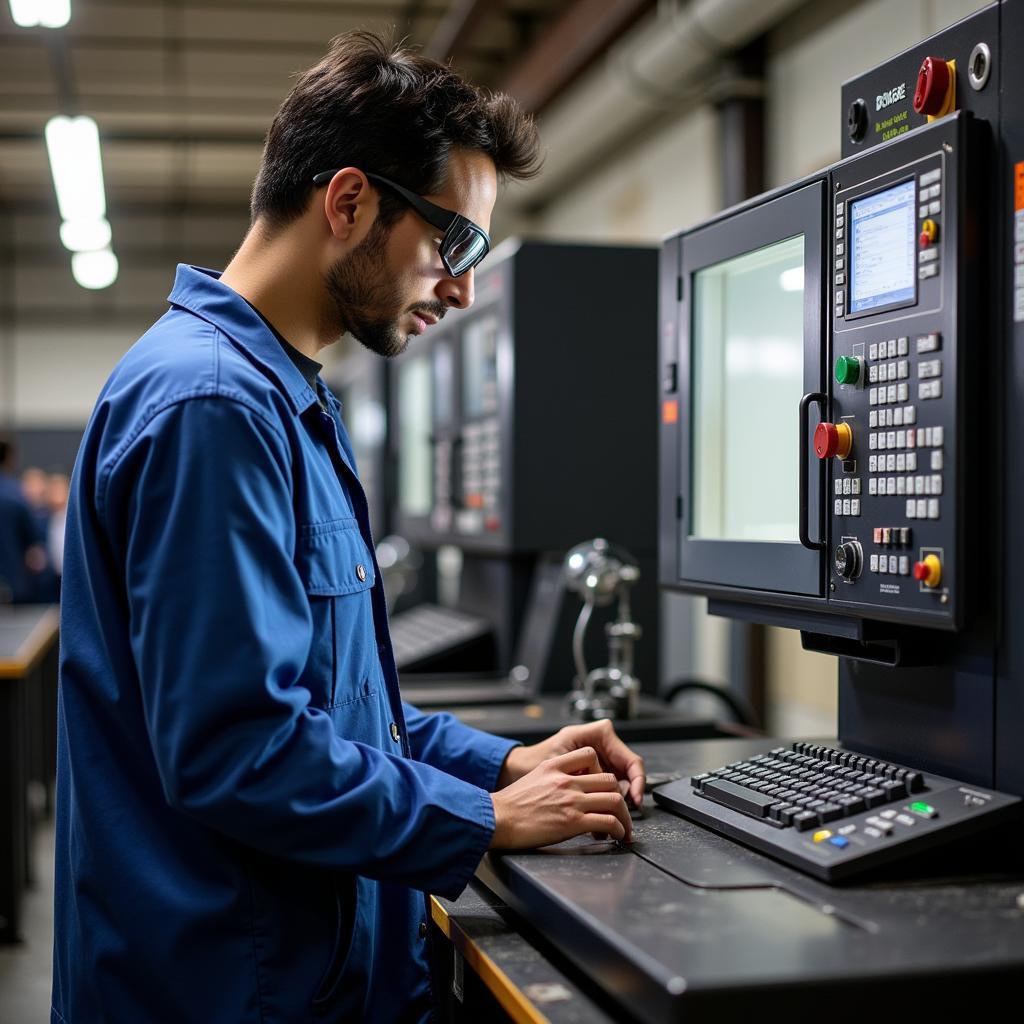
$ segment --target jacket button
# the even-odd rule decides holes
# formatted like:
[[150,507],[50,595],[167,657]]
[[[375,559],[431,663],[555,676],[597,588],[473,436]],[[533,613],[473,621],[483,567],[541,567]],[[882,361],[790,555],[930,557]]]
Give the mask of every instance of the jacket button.
[[366,577],[366,568],[361,564],[356,565],[356,573],[360,582],[365,581]]
[[400,739],[400,733],[396,723],[392,722],[390,725],[390,733],[392,738],[394,742],[398,743]]
[[419,936],[421,939],[425,938],[427,934],[427,925],[425,921],[421,921],[418,928]]

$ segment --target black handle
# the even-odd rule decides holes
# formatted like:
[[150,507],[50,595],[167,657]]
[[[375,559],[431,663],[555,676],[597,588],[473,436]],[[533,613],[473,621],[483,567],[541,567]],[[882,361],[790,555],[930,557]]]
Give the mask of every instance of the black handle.
[[808,408],[812,403],[820,406],[823,420],[826,411],[827,396],[822,393],[808,393],[803,396],[800,402],[800,424],[799,499],[799,538],[802,545],[810,550],[824,550],[827,545],[822,541],[814,542],[809,538],[808,528],[809,482],[808,477],[807,458],[809,449]]

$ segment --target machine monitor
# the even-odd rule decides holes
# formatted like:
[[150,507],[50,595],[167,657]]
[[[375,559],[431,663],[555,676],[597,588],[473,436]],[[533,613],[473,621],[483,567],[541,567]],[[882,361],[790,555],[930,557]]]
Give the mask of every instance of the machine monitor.
[[915,182],[912,178],[850,203],[850,292],[849,315],[910,305],[915,302],[917,278],[917,230]]

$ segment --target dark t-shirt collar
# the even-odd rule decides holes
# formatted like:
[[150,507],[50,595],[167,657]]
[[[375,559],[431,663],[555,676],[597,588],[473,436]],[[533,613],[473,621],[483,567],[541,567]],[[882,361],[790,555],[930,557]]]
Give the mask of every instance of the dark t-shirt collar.
[[317,376],[323,368],[321,364],[307,356],[288,342],[258,308],[246,299],[247,303],[261,319],[272,333],[313,391],[319,397],[319,392],[317,386]]

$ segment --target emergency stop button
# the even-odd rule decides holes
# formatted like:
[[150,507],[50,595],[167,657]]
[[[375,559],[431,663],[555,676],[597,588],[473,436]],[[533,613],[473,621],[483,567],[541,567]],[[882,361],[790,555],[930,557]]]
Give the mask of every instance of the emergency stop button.
[[938,225],[933,219],[929,218],[922,223],[922,229],[919,238],[919,244],[921,249],[926,249],[938,238]]
[[955,109],[955,77],[956,63],[937,57],[926,57],[919,68],[916,86],[913,99],[913,107],[916,113],[926,115],[932,118],[941,117]]
[[942,568],[939,556],[930,553],[921,560],[916,562],[913,569],[914,578],[929,588],[937,588],[941,582],[942,576]]
[[851,428],[847,423],[841,422],[837,424],[823,422],[818,424],[815,430],[813,442],[816,455],[820,460],[835,456],[841,459],[847,459],[852,449],[853,437]]

